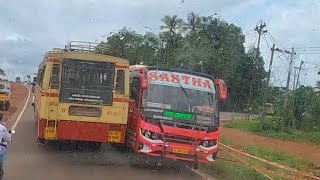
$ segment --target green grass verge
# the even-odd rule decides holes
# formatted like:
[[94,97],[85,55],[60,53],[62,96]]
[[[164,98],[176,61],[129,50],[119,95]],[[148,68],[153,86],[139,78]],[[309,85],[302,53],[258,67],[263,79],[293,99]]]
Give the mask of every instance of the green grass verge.
[[[266,128],[266,130],[261,131],[259,128],[259,120],[234,120],[230,121],[226,121],[224,124],[225,127],[237,129],[243,131],[252,133],[264,136],[271,137],[283,140],[286,140],[298,142],[307,142],[315,144],[320,145],[320,131],[312,131],[308,132],[296,130],[287,130],[284,132],[278,132],[274,130],[271,129],[273,128]],[[272,120],[269,119],[264,122],[268,125],[267,126],[271,127],[273,123]]]
[[248,146],[244,148],[244,151],[255,156],[260,157],[264,159],[284,165],[300,170],[305,170],[313,167],[316,165],[313,163],[298,157],[293,156],[283,152],[280,152],[267,149],[261,147],[253,146]]
[[253,169],[249,168],[245,166],[241,165],[231,162],[219,160],[209,165],[203,165],[202,169],[207,173],[218,179],[231,180],[240,179],[251,180],[255,180],[260,179],[258,180],[263,180],[267,179],[267,178],[258,172]]
[[[243,151],[249,154],[274,162],[300,170],[315,169],[313,170],[320,168],[319,166],[312,162],[301,158],[296,156],[290,155],[284,152],[281,152],[268,149],[254,145],[249,145],[251,146],[244,146]],[[223,136],[220,137],[220,142],[224,143],[224,144],[232,146],[234,144],[231,139]],[[264,163],[266,168],[271,170],[275,170],[277,168],[275,167]]]

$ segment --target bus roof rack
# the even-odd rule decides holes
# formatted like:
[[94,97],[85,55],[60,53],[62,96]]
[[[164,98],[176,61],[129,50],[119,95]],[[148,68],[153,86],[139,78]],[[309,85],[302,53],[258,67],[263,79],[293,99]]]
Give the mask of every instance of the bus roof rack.
[[80,41],[71,41],[65,46],[65,50],[71,52],[69,51],[78,52],[94,52],[99,43],[92,42]]

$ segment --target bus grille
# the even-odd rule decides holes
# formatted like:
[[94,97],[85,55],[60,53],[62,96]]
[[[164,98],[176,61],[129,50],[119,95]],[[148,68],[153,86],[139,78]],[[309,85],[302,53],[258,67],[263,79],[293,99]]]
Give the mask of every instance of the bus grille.
[[166,142],[171,142],[175,143],[184,144],[193,145],[195,143],[196,139],[191,137],[180,136],[168,134],[165,134],[164,137]]

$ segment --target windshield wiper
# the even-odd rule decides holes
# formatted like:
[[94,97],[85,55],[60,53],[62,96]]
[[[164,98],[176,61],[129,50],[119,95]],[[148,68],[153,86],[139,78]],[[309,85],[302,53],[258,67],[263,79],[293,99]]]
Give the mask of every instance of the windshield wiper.
[[189,98],[189,96],[185,89],[185,87],[184,89],[179,81],[179,85],[182,90],[187,97]]

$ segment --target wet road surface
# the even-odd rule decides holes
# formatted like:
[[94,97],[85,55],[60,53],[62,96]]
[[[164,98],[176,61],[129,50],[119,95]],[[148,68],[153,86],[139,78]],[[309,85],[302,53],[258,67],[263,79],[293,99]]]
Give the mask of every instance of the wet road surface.
[[[8,148],[9,153],[5,168],[4,180],[44,180],[84,180],[93,179],[98,180],[102,179],[139,180],[143,179],[162,180],[171,180],[202,179],[196,175],[183,165],[179,164],[171,165],[171,166],[156,170],[144,168],[138,168],[130,167],[126,153],[121,153],[115,150],[108,145],[104,145],[99,152],[95,152],[66,149],[59,150],[51,146],[42,146],[36,143],[36,129],[33,111],[34,110],[29,99],[28,105],[23,115],[19,124],[16,129],[16,134],[13,135],[13,141]],[[13,122],[10,122],[7,127],[11,127]]]

